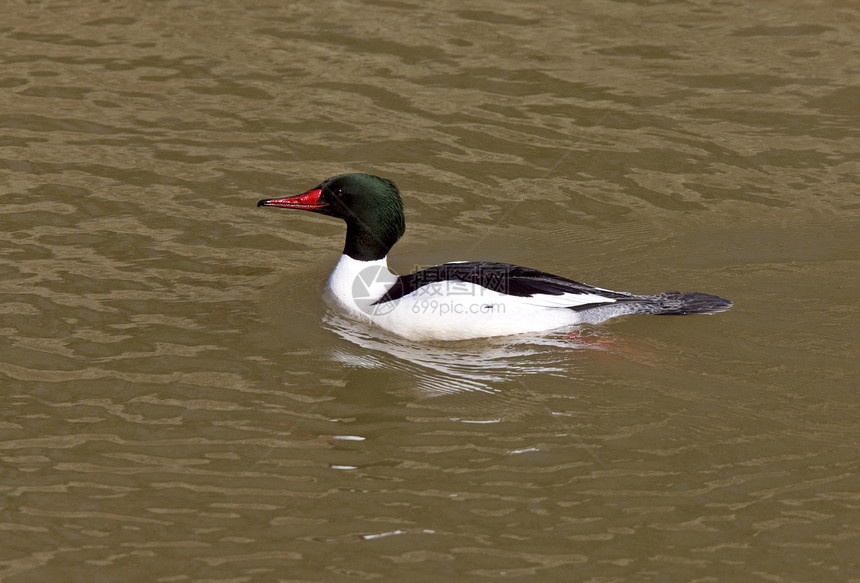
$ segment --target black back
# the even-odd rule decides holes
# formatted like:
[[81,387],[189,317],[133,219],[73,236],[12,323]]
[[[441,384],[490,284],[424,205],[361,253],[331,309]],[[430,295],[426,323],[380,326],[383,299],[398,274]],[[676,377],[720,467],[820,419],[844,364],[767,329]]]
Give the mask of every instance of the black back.
[[450,281],[471,283],[499,293],[520,297],[529,297],[539,294],[551,295],[576,294],[595,294],[611,299],[632,299],[636,297],[629,294],[601,289],[534,269],[504,263],[484,262],[456,262],[436,266],[410,274],[400,276],[386,294],[375,303],[378,304],[399,299],[428,284]]

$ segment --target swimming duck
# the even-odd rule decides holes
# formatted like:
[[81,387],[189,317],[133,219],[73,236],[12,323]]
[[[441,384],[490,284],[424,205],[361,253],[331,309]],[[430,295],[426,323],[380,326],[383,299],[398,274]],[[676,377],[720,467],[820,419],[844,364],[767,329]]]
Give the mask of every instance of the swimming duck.
[[330,177],[316,187],[296,196],[259,200],[257,206],[305,210],[342,219],[347,226],[344,250],[328,280],[327,296],[335,306],[353,317],[370,322],[392,333],[414,340],[455,340],[539,332],[586,323],[595,324],[616,316],[635,314],[678,315],[715,313],[729,309],[733,302],[716,296],[698,292],[666,292],[654,295],[640,295],[599,288],[534,269],[504,263],[461,261],[446,263],[404,275],[396,275],[388,267],[387,254],[405,232],[403,205],[399,190],[391,180],[368,174],[351,173]]

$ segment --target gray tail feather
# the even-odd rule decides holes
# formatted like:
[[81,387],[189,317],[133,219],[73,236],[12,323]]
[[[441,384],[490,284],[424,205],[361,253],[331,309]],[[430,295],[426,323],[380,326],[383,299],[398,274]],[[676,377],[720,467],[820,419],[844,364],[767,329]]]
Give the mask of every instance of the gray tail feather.
[[613,303],[581,306],[574,308],[581,313],[582,322],[596,324],[616,316],[637,314],[668,315],[711,314],[724,311],[732,307],[733,303],[729,300],[712,295],[698,292],[677,292],[673,291],[654,295],[632,295],[626,298],[618,299]]
[[724,311],[732,307],[733,303],[729,300],[713,295],[697,292],[680,292],[673,291],[645,297],[651,301],[641,304],[641,310],[636,313],[646,313],[660,315],[711,314]]

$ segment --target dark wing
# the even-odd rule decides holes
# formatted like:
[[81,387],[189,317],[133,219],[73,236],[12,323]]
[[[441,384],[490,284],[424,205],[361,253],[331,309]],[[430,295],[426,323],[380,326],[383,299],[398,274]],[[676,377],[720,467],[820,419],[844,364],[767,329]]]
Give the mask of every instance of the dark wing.
[[[531,297],[538,294],[558,296],[566,294],[598,295],[611,300],[629,300],[637,297],[626,293],[607,290],[584,284],[537,270],[504,263],[482,262],[456,262],[436,266],[410,274],[399,276],[394,284],[376,304],[399,299],[417,290],[425,285],[447,281],[472,283],[496,292],[519,297]],[[581,305],[575,307],[584,308],[588,306]]]

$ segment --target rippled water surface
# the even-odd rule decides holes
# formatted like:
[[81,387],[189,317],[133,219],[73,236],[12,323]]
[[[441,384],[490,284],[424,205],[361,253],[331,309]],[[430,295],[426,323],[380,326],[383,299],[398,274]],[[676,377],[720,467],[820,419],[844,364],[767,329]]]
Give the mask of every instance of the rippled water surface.
[[[11,2],[0,24],[0,580],[11,583],[55,581],[484,581],[860,581],[860,493],[857,300],[860,238],[860,15],[852,3],[820,2],[367,2]],[[676,289],[709,291],[735,300],[732,311],[711,317],[623,319],[573,332],[418,346],[327,312],[319,292],[342,247],[343,226],[326,217],[254,207],[257,199],[301,192],[344,170],[373,172],[394,179],[404,192],[409,229],[391,257],[400,271],[453,259],[508,260],[605,287],[647,293]]]

